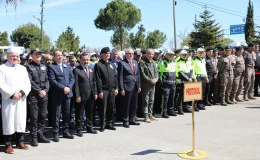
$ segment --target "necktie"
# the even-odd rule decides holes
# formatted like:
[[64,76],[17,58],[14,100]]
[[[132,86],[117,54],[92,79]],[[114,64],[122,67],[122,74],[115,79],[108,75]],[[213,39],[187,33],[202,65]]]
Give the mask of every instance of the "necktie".
[[132,60],[129,61],[131,69],[134,73],[134,67],[132,61]]
[[86,68],[86,72],[88,79],[89,77],[89,71],[87,66]]
[[60,68],[63,74],[63,70],[62,65],[61,63]]

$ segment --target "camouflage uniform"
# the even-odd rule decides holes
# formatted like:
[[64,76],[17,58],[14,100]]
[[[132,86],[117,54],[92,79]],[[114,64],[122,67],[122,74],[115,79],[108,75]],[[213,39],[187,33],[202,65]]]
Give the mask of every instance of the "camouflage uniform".
[[244,89],[244,100],[252,99],[256,99],[252,97],[252,94],[251,96],[254,87],[255,73],[254,68],[255,64],[254,60],[255,62],[255,53],[253,52],[245,51],[243,56],[245,61],[245,76],[244,80],[245,84]]
[[218,62],[218,58],[216,57],[217,58],[212,58],[212,62],[214,67],[214,75],[213,80],[211,84],[211,94],[213,94],[213,104],[216,104],[219,100],[219,96],[218,81],[218,70],[217,66]]
[[238,101],[238,102],[242,102],[243,101],[238,98],[238,97],[240,94],[242,90],[243,86],[244,75],[245,67],[244,59],[242,55],[238,56],[236,56],[236,62],[234,68],[234,78],[233,82],[232,89],[230,96],[230,100],[233,102]]
[[[230,87],[231,79],[233,79],[233,73],[232,60],[234,59],[230,57],[232,56],[223,55],[223,56],[219,58],[218,65],[217,63],[218,70],[219,76],[218,74],[220,88],[219,93],[221,99],[221,103],[222,105],[226,105],[225,100],[225,98],[227,102],[230,102],[227,94]],[[232,104],[231,102],[230,104]]]

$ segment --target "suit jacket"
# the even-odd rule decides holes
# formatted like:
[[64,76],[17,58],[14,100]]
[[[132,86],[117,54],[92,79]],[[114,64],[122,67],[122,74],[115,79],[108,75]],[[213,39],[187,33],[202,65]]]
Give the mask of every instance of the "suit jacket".
[[[73,87],[75,81],[74,76],[71,70],[69,65],[65,63],[62,63],[62,67],[63,71],[61,71],[60,66],[55,62],[54,62],[48,66],[48,74],[49,82],[52,88],[51,96],[56,97],[53,99],[56,99],[71,98],[73,95],[72,91]],[[70,88],[70,92],[69,93],[65,95],[64,93],[64,89],[65,87],[69,87]]]
[[78,65],[73,71],[73,72],[75,79],[75,83],[73,91],[74,91],[75,97],[76,98],[81,98],[81,101],[85,101],[89,99],[91,95],[94,98],[95,95],[97,95],[96,88],[96,81],[94,73],[94,69],[93,68],[89,66],[88,71],[89,69],[89,79],[86,73],[85,67],[84,69],[82,65]]
[[256,52],[256,58],[255,67],[256,71],[260,71],[260,57],[259,53],[260,55],[259,51],[257,54]]
[[123,59],[125,60],[119,62],[118,64],[118,68],[119,84],[119,88],[122,92],[122,90],[131,91],[136,86],[137,88],[141,88],[140,81],[140,76],[139,69],[137,61],[133,60],[132,61],[134,68],[134,73],[131,68],[128,60],[127,59]]

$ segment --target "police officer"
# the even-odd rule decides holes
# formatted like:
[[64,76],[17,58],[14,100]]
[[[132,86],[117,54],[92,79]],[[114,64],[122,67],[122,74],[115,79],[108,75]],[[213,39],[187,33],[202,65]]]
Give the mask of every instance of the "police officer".
[[227,106],[227,101],[229,104],[233,104],[229,99],[229,97],[227,97],[227,87],[229,82],[230,76],[231,75],[233,74],[233,68],[231,64],[232,62],[231,55],[231,51],[230,47],[226,47],[226,54],[223,55],[219,58],[217,66],[218,68],[219,87],[219,94],[221,101],[221,105],[223,106]]
[[[161,92],[161,84],[158,80],[155,86],[154,105],[153,111],[154,109],[154,113],[160,113],[162,112],[161,103],[162,105]],[[158,68],[158,65],[161,61],[161,57],[162,55],[160,50],[156,49],[154,49],[154,55],[153,59],[155,63],[157,68]]]
[[231,102],[235,102],[233,103],[239,102],[243,102],[243,100],[239,99],[239,96],[241,92],[243,87],[244,73],[245,68],[244,59],[242,55],[243,51],[243,47],[240,46],[236,48],[236,53],[235,51],[236,58],[236,62],[234,68],[234,78],[232,86],[232,89],[230,94],[230,98]]
[[257,99],[252,96],[253,86],[254,88],[255,73],[254,68],[255,64],[255,60],[254,45],[253,43],[248,43],[248,50],[244,52],[244,54],[243,56],[245,60],[245,77],[244,82],[245,80],[244,93],[244,100],[247,101],[250,99]]
[[161,92],[162,102],[161,106],[162,110],[162,117],[165,118],[169,118],[169,116],[177,116],[175,112],[174,111],[174,100],[176,87],[175,84],[175,80],[176,76],[175,71],[175,64],[173,60],[174,56],[174,53],[171,49],[167,50],[163,59],[163,60],[158,63],[159,73],[160,77],[159,79],[161,83]]
[[[197,55],[192,61],[192,66],[194,74],[193,74],[197,81],[202,82],[202,87],[203,99],[205,96],[205,91],[206,83],[208,83],[209,82],[206,69],[206,63],[204,59],[202,58],[205,50],[202,48],[198,48],[197,51]],[[205,110],[205,108],[203,104],[203,100],[199,100],[198,102],[197,100],[197,108],[200,110]]]
[[213,80],[214,76],[215,69],[214,68],[212,55],[213,53],[213,48],[210,47],[206,49],[206,66],[207,74],[209,81],[210,82],[206,84],[206,88],[205,99],[204,103],[206,106],[210,106],[213,104],[209,103],[213,101],[213,98],[211,94],[209,94],[213,92],[210,92],[211,88],[211,84]]
[[28,104],[30,107],[30,132],[32,137],[32,141],[31,145],[35,147],[38,146],[38,139],[40,143],[41,142],[46,143],[50,143],[50,140],[45,137],[43,133],[45,126],[45,120],[47,112],[48,97],[47,94],[49,90],[49,84],[46,67],[45,65],[41,63],[42,53],[38,48],[31,50],[30,54],[32,57],[32,62],[31,62],[26,66],[31,84],[31,91],[28,96]]
[[186,50],[182,50],[180,53],[180,58],[175,65],[176,71],[176,93],[178,93],[176,96],[176,107],[178,107],[178,114],[183,115],[183,112],[190,113],[191,113],[191,109],[188,104],[187,102],[183,102],[184,87],[184,83],[187,82],[192,82],[192,74],[190,69],[186,62],[187,62],[187,57],[188,55]]

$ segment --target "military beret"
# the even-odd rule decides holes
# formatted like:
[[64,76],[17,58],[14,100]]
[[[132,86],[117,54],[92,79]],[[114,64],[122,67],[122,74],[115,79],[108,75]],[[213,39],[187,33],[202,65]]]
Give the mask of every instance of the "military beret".
[[225,50],[229,49],[233,49],[229,46],[227,46],[226,45]]
[[29,54],[38,53],[42,53],[42,51],[37,48],[35,48],[31,50]]
[[224,50],[225,48],[225,46],[223,45],[221,45],[217,47],[219,51],[220,50]]
[[236,51],[242,50],[244,48],[242,46],[238,46],[237,48],[236,46]]
[[212,49],[214,48],[210,47],[206,49],[206,53],[207,52],[211,50],[214,50]]
[[183,50],[181,49],[177,49],[176,51],[175,49],[175,54],[177,54],[181,52]]
[[109,47],[105,47],[101,49],[101,53],[105,53],[110,52],[110,51]]
[[248,47],[254,47],[255,44],[253,43],[248,43]]
[[218,50],[219,49],[215,48],[214,47],[213,52],[217,52]]

